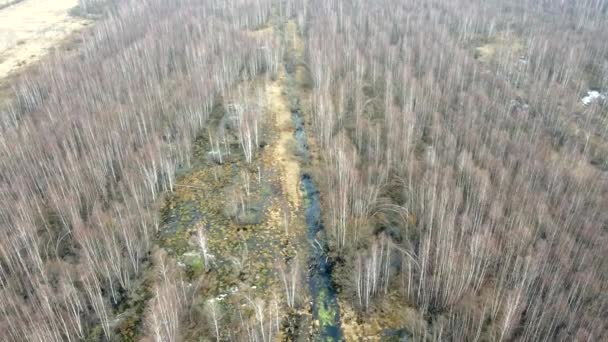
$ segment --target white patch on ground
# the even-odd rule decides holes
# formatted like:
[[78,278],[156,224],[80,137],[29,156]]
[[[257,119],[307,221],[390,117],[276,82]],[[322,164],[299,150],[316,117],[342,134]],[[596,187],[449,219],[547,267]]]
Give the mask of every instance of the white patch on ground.
[[597,91],[588,91],[586,96],[582,98],[582,101],[584,105],[588,105],[598,100],[605,100],[607,96]]
[[56,45],[68,35],[88,24],[87,20],[70,16],[69,11],[78,4],[78,0],[25,0],[0,10],[0,78],[3,78],[22,67],[38,60],[47,53],[48,49]]

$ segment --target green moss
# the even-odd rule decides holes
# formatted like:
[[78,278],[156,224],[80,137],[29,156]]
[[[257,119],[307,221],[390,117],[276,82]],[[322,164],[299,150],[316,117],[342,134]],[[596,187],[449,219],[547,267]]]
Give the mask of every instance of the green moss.
[[330,326],[335,324],[336,313],[331,306],[327,306],[327,294],[325,289],[321,289],[318,294],[317,302],[319,303],[318,312],[318,319],[321,326]]
[[103,334],[103,329],[101,325],[95,325],[90,331],[86,339],[87,342],[94,342],[101,341],[104,333]]
[[136,283],[133,289],[130,293],[123,312],[120,315],[122,318],[118,327],[119,341],[137,341],[139,336],[143,320],[147,301],[153,297],[150,288],[154,277],[153,270],[151,269],[149,264],[146,264],[146,271],[145,271],[142,279]]
[[124,342],[133,342],[137,340],[138,329],[137,329],[139,322],[142,320],[134,315],[128,317],[122,321],[119,328],[120,330],[120,340]]
[[191,279],[201,274],[205,269],[205,264],[203,259],[199,253],[195,252],[188,252],[182,255],[182,261],[186,266],[186,271],[188,275]]

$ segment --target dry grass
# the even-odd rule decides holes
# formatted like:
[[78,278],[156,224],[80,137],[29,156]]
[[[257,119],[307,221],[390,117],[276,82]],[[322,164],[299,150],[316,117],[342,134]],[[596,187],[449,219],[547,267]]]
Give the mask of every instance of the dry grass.
[[411,332],[416,330],[425,325],[424,320],[414,308],[403,304],[403,301],[391,295],[371,309],[365,315],[365,319],[361,319],[350,303],[340,300],[340,307],[342,319],[342,325],[344,336],[347,341],[383,341],[382,337],[387,330],[404,328]]
[[521,55],[524,47],[520,40],[516,37],[506,34],[499,33],[489,42],[476,48],[476,52],[480,60],[487,63],[491,62],[495,56],[500,55],[508,54],[515,55]]
[[275,126],[279,136],[274,147],[274,154],[277,166],[281,174],[281,186],[290,203],[294,208],[298,208],[300,203],[300,193],[299,189],[300,177],[300,167],[297,161],[291,152],[290,146],[295,144],[291,114],[284,91],[285,71],[281,68],[278,76],[276,80],[267,85],[266,90],[266,94],[269,114],[275,118]]

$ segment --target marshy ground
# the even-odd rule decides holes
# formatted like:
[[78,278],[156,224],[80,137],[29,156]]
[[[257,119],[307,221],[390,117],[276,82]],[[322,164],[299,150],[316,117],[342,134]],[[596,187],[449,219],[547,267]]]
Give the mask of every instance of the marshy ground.
[[[262,95],[260,138],[251,163],[247,163],[235,132],[228,132],[221,162],[209,154],[213,149],[210,137],[202,133],[195,143],[194,167],[178,178],[174,193],[170,194],[163,209],[164,228],[161,234],[159,245],[175,257],[178,263],[185,271],[189,281],[194,283],[199,279],[206,284],[196,293],[197,303],[202,308],[210,301],[216,301],[227,314],[234,314],[245,298],[257,298],[271,302],[276,294],[284,291],[278,271],[282,267],[296,267],[296,263],[306,261],[307,248],[303,201],[300,185],[300,162],[296,153],[291,112],[286,93],[286,73],[282,66],[274,77],[253,80],[246,97],[253,99]],[[309,321],[309,300],[301,297],[299,309],[281,313],[280,320],[301,326],[303,321]],[[216,104],[210,121],[217,123],[225,121],[229,104],[252,102],[243,98],[227,98]],[[285,330],[290,336],[278,336],[283,339],[293,338],[296,334],[306,339],[310,331],[297,331],[287,323]],[[206,237],[207,251],[201,250],[199,230]],[[266,28],[261,34],[274,34],[273,30]],[[298,266],[305,271],[306,265]]]

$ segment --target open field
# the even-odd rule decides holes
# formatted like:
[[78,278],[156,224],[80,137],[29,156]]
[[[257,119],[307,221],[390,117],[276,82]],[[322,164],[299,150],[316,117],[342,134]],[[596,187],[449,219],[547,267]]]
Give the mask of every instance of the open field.
[[[78,4],[78,0],[26,0],[0,9],[0,79],[15,71],[38,60],[43,56],[48,53],[49,49],[55,46],[70,34],[88,24],[87,20],[70,16],[69,11]],[[3,0],[6,5],[9,0]],[[0,8],[2,8],[3,2],[0,2]]]

